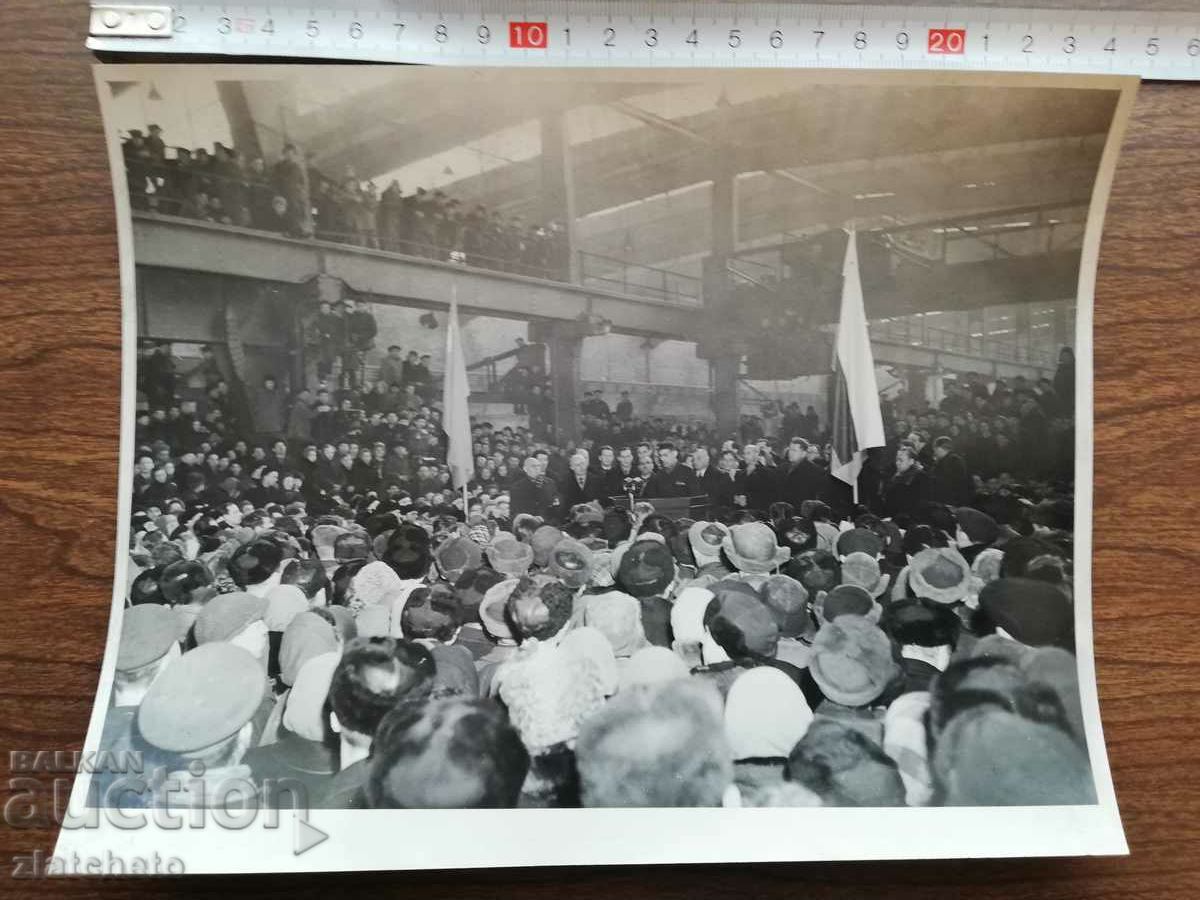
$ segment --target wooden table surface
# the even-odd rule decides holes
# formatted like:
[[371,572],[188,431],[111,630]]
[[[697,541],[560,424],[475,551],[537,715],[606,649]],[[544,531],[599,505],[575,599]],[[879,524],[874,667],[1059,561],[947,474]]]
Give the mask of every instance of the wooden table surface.
[[[1198,565],[1200,410],[1200,144],[1200,85],[1158,84],[1143,86],[1121,158],[1105,229],[1096,299],[1095,629],[1101,703],[1113,773],[1132,852],[1128,858],[1023,861],[620,868],[336,876],[348,891],[397,885],[426,897],[700,895],[727,897],[1046,898],[1185,900],[1200,897],[1200,651],[1196,636]],[[87,5],[79,0],[0,0],[0,452],[0,750],[81,747],[105,642],[114,554],[120,358],[118,265],[111,185],[84,37]],[[329,889],[327,879],[274,876],[200,881],[58,880],[54,892],[83,898],[156,890],[226,895],[238,890],[294,896]],[[0,827],[0,884],[18,896],[37,896],[47,889],[35,881],[8,880],[13,855],[53,849],[53,831]]]

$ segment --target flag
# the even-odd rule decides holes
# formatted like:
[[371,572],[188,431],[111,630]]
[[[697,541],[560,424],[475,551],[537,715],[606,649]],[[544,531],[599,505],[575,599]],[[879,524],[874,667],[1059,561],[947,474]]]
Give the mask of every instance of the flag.
[[464,350],[458,321],[457,290],[454,285],[448,318],[443,393],[443,428],[448,438],[447,461],[454,486],[462,488],[474,477],[471,430],[468,405],[469,390]]
[[857,481],[867,448],[883,446],[885,442],[873,357],[870,344],[859,272],[855,233],[850,229],[843,269],[843,287],[834,356],[834,404],[832,412],[832,445],[831,474],[851,486],[857,502]]

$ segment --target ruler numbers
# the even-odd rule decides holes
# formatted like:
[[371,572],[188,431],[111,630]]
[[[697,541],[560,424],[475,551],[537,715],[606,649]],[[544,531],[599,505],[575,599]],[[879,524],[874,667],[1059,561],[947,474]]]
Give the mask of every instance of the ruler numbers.
[[183,3],[174,5],[169,39],[153,41],[105,33],[100,0],[95,0],[89,46],[99,50],[268,55],[299,55],[401,62],[508,63],[523,65],[753,65],[936,68],[1025,71],[1130,72],[1159,77],[1200,79],[1200,12],[1149,16],[1132,13],[964,8],[846,7],[848,18],[837,19],[838,9],[757,4],[743,8],[708,2],[636,4],[596,1],[508,12],[499,0],[443,0],[436,8],[409,8],[387,0],[360,0],[356,9],[285,5],[220,6]]

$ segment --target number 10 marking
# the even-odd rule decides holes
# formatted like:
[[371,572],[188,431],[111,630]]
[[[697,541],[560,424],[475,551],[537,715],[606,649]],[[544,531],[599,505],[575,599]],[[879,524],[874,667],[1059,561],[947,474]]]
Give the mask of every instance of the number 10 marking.
[[509,36],[510,48],[517,49],[546,49],[548,40],[547,22],[509,22]]
[[946,55],[944,54],[961,55],[965,52],[966,29],[931,28],[928,32],[927,53],[932,54]]

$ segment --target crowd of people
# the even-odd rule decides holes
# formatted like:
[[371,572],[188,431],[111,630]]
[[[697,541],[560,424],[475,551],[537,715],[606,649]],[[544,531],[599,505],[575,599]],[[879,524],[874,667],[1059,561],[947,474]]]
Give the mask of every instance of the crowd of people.
[[159,347],[147,348],[133,487],[127,598],[102,749],[138,749],[170,777],[137,791],[115,773],[96,776],[97,803],[180,807],[228,801],[227,784],[236,783],[258,804],[321,807],[886,806],[1094,803],[1074,655],[1071,434],[1073,360],[1046,384],[962,376],[937,408],[901,397],[885,410],[895,440],[872,454],[857,496],[830,477],[822,424],[793,409],[776,435],[713,435],[711,428],[653,425],[593,394],[585,399],[591,418],[620,423],[622,443],[547,442],[525,429],[472,423],[476,473],[465,495],[449,481],[439,407],[421,394],[400,408],[367,407],[377,389],[270,399],[279,415],[241,430],[214,429],[202,401],[170,402]]
[[281,158],[273,163],[217,142],[212,148],[168,147],[159,126],[151,123],[146,130],[132,129],[122,142],[131,208],[280,233],[293,237],[311,237],[537,277],[564,278],[568,270],[566,234],[560,221],[530,224],[479,204],[467,205],[440,190],[420,187],[407,195],[395,179],[382,190],[372,181],[360,179],[350,165],[336,178],[321,173],[293,143],[284,146]]

